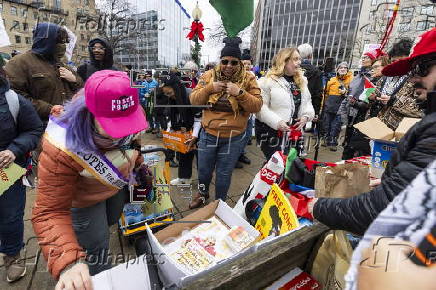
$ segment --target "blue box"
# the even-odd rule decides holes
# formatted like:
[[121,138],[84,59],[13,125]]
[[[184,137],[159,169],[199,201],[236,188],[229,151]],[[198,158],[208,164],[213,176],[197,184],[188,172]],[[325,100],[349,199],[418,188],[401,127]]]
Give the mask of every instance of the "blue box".
[[381,176],[387,165],[390,160],[392,154],[396,149],[398,143],[396,142],[377,139],[373,140],[372,155],[371,166],[375,169],[373,172],[376,177],[381,177]]

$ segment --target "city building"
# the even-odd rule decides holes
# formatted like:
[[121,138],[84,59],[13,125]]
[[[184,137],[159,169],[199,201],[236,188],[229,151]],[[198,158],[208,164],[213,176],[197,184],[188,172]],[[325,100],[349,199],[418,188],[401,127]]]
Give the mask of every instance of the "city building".
[[135,69],[149,69],[166,66],[182,66],[190,57],[191,42],[186,37],[189,31],[191,17],[179,2],[175,0],[149,0],[147,1],[137,1],[135,5],[138,11],[145,11],[139,14],[135,14],[131,17],[137,22],[140,23],[135,31],[122,41],[122,48],[120,52],[115,55],[116,62],[126,65],[130,65]]
[[[368,45],[380,43],[385,32],[388,19],[392,16],[393,10],[396,0],[372,0],[368,1],[363,1],[362,11],[360,15],[359,26],[355,41],[355,46],[353,52],[353,65],[357,66],[361,54]],[[392,32],[385,50],[389,50],[390,46],[401,38],[407,38],[414,39],[425,31],[435,26],[436,5],[427,0],[409,0],[405,1],[400,1],[400,4],[397,16],[395,20]]]
[[310,43],[314,48],[313,61],[315,65],[321,65],[326,57],[332,57],[337,61],[351,61],[355,35],[357,30],[361,4],[362,0],[314,0],[310,1],[304,0],[259,0],[255,15],[255,24],[253,29],[251,49],[255,60],[255,64],[260,65],[261,69],[266,70],[271,64],[273,56],[282,48],[292,46],[297,46],[303,43]]
[[[32,45],[32,31],[38,22],[50,22],[66,26],[76,35],[77,39],[72,59],[73,63],[78,64],[88,57],[87,41],[93,36],[93,32],[86,29],[84,25],[79,23],[78,19],[84,14],[96,16],[98,12],[95,7],[95,0],[13,0],[3,0],[0,4],[0,12],[4,22],[5,28],[8,34],[11,44],[10,46],[0,48],[0,52],[9,54],[14,50],[24,52],[30,49]],[[85,8],[76,8],[78,7],[87,7]]]

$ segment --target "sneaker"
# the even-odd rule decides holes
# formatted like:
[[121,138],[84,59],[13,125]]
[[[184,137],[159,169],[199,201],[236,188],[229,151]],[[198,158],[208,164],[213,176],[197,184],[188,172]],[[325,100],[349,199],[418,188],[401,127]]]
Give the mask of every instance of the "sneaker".
[[249,165],[251,164],[251,160],[248,158],[243,154],[241,154],[240,158],[239,156],[239,161],[245,164]]
[[22,278],[26,273],[26,268],[24,259],[22,259],[19,253],[17,255],[13,256],[7,256],[7,255],[3,257],[4,263],[6,270],[6,278],[8,283],[14,282]]
[[170,181],[170,185],[177,186],[175,185],[187,184],[191,184],[191,179],[175,178],[177,179],[174,179]]
[[173,160],[170,160],[169,162],[169,166],[173,168],[176,168],[180,165],[178,163]]

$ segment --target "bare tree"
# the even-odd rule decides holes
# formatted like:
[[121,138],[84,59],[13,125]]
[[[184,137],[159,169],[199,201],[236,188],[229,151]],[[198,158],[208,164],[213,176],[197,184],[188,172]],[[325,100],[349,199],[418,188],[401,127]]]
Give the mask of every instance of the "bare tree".
[[123,42],[133,35],[135,29],[138,22],[132,17],[133,15],[132,11],[135,11],[135,8],[130,4],[128,0],[104,0],[100,2],[99,8],[101,12],[104,19],[104,24],[99,32],[99,34],[106,38],[109,42],[113,48],[115,54],[116,54],[123,50]]

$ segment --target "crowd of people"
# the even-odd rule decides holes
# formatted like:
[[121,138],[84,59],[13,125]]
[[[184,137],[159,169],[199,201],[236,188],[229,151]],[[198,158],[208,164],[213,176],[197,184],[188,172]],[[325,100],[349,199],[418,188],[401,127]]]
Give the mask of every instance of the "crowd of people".
[[[112,48],[106,40],[97,37],[89,42],[90,61],[74,70],[63,63],[68,35],[63,27],[50,23],[39,23],[34,31],[32,50],[15,56],[0,69],[0,170],[14,163],[26,168],[32,157],[37,163],[37,196],[32,213],[32,223],[50,272],[58,281],[56,289],[91,289],[91,276],[109,268],[107,257],[109,250],[109,227],[118,221],[127,195],[127,188],[134,183],[134,175],[143,160],[139,151],[143,134],[148,133],[161,137],[164,130],[191,132],[187,154],[167,150],[166,159],[172,167],[178,167],[178,175],[170,185],[192,184],[194,158],[197,163],[199,185],[188,206],[193,209],[206,205],[210,197],[212,176],[215,172],[215,199],[226,201],[234,169],[250,163],[244,151],[251,140],[254,126],[256,141],[267,162],[276,151],[288,152],[291,143],[283,144],[282,139],[289,131],[303,131],[308,122],[315,123],[323,144],[333,151],[343,146],[342,160],[371,154],[370,140],[353,126],[371,117],[377,117],[394,131],[404,117],[423,118],[400,141],[378,186],[363,195],[342,199],[324,198],[314,199],[308,206],[315,219],[334,229],[342,229],[363,236],[347,278],[351,289],[368,286],[375,279],[383,279],[383,275],[363,269],[358,261],[373,236],[398,236],[416,246],[419,252],[434,249],[436,214],[435,210],[434,161],[436,157],[436,45],[436,29],[429,30],[416,41],[400,38],[387,53],[377,49],[362,53],[360,68],[354,75],[348,62],[338,60],[336,68],[329,59],[321,70],[312,64],[313,52],[309,44],[285,48],[277,52],[266,75],[262,77],[252,71],[253,64],[248,51],[241,52],[239,38],[225,38],[218,63],[208,66],[204,73],[194,72],[186,81],[177,69],[154,75],[152,70],[139,74],[135,80],[114,65]],[[26,189],[19,180],[0,196],[0,252],[4,254],[7,281],[12,282],[24,276],[26,271],[25,262],[20,255],[23,243],[25,197]],[[416,265],[434,265],[415,255],[410,260]],[[365,85],[369,81],[377,89],[365,99]],[[341,144],[339,137],[344,128],[346,136]],[[407,203],[416,192],[417,200]],[[327,73],[325,66],[330,66],[333,73]]]

